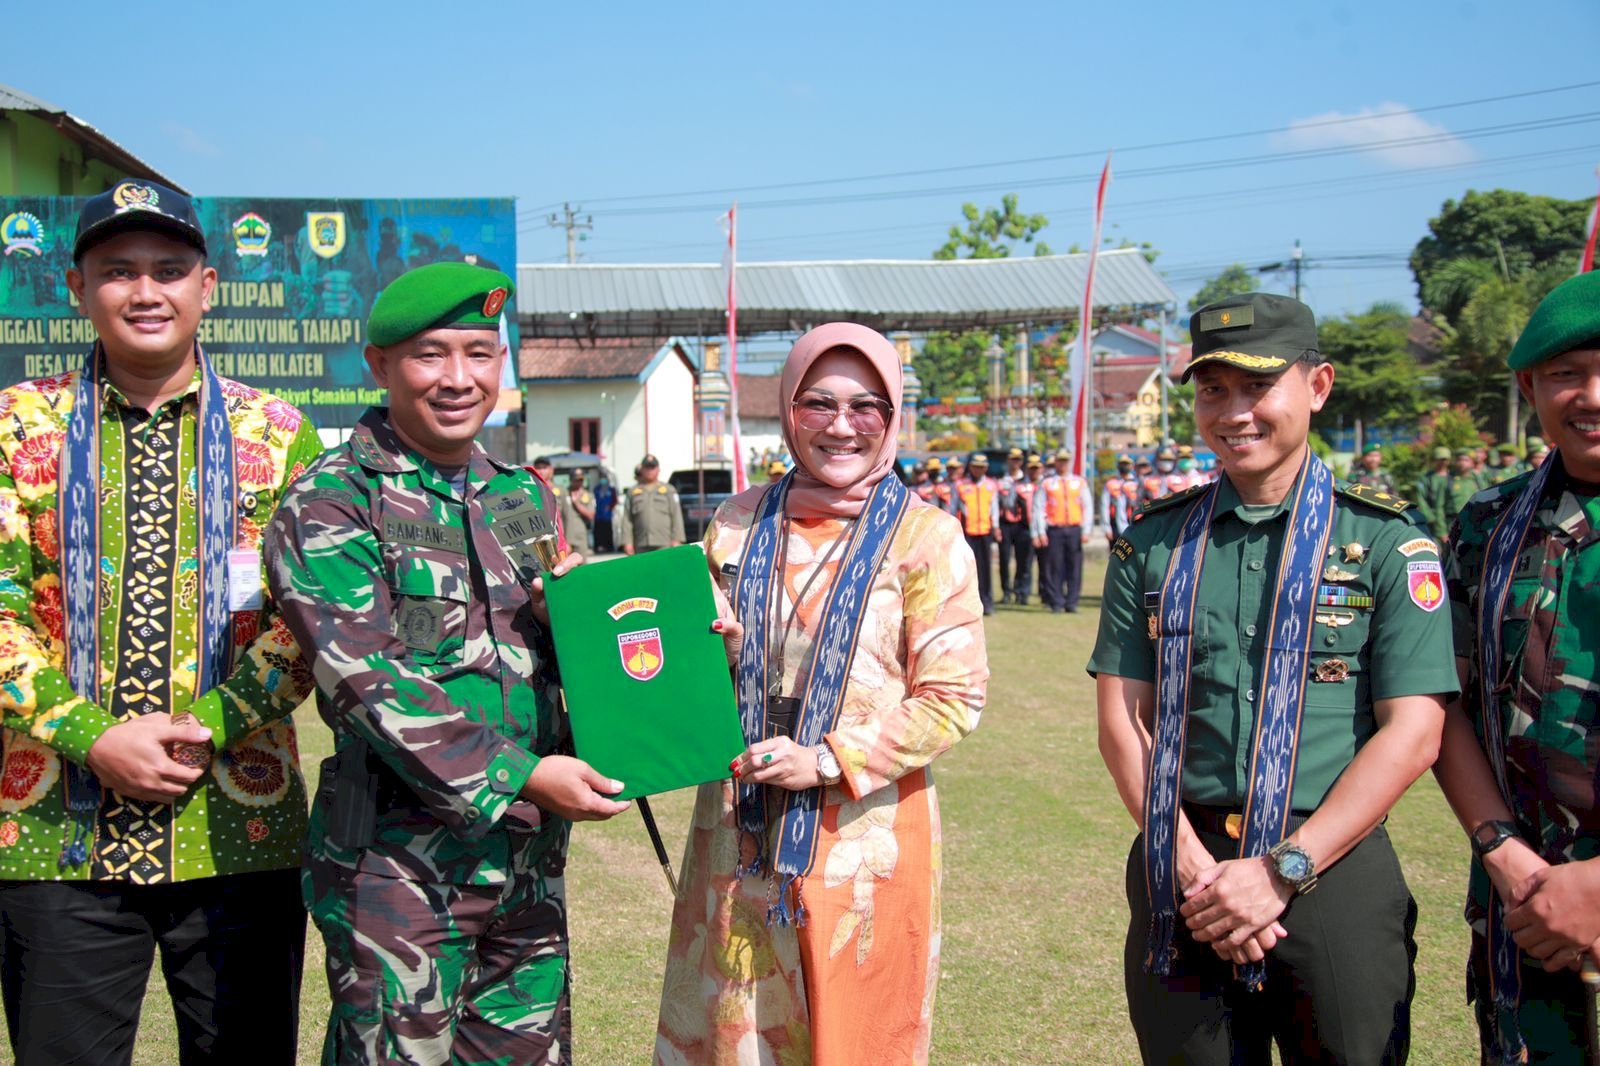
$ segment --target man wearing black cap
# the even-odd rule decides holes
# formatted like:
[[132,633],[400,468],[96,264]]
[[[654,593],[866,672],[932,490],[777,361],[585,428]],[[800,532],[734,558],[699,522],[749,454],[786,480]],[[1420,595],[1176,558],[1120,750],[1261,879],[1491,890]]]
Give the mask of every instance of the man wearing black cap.
[[21,1064],[127,1062],[156,949],[175,1008],[181,1063],[294,1062],[305,914],[297,897],[307,806],[290,713],[310,689],[310,671],[264,587],[260,534],[288,484],[322,451],[315,429],[292,405],[216,374],[195,338],[217,279],[189,198],[155,182],[124,180],[84,205],[66,283],[100,337],[81,371],[0,392],[0,468],[0,657],[4,771],[0,784],[0,983],[12,1049]]
[[1268,1062],[1273,1042],[1284,1062],[1403,1063],[1408,1052],[1416,912],[1382,823],[1393,805],[1438,751],[1444,700],[1458,690],[1437,544],[1402,500],[1336,481],[1308,446],[1309,421],[1331,394],[1335,369],[1321,357],[1310,308],[1285,297],[1256,293],[1208,304],[1193,319],[1196,424],[1224,471],[1217,481],[1157,500],[1111,548],[1098,640],[1088,668],[1097,678],[1100,749],[1124,803],[1141,830],[1128,859],[1126,885],[1131,915],[1123,963],[1130,1013],[1146,1063]]
[[678,494],[672,485],[659,482],[660,468],[659,460],[652,454],[647,454],[640,463],[638,481],[617,504],[616,516],[617,538],[624,553],[628,555],[681,545],[685,539],[682,508]]

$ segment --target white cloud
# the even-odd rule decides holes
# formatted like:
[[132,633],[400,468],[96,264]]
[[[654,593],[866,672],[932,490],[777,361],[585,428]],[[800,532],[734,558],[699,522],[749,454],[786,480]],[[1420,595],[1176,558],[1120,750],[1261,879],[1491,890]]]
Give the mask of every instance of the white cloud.
[[214,158],[222,157],[223,150],[194,129],[170,120],[162,122],[162,131],[173,140],[181,150],[191,155]]
[[[1365,154],[1401,169],[1470,162],[1478,158],[1476,151],[1466,142],[1452,134],[1443,126],[1426,120],[1402,105],[1390,102],[1352,113],[1330,112],[1292,121],[1289,132],[1277,138],[1283,146],[1296,149],[1378,145]],[[1410,141],[1415,143],[1389,144],[1396,141]]]

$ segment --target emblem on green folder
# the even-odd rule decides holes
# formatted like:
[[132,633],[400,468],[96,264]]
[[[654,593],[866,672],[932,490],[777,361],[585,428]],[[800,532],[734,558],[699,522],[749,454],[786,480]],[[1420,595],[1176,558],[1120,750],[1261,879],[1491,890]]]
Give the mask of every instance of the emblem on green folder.
[[649,681],[661,671],[664,657],[659,627],[617,635],[617,641],[624,671],[631,677],[640,681]]

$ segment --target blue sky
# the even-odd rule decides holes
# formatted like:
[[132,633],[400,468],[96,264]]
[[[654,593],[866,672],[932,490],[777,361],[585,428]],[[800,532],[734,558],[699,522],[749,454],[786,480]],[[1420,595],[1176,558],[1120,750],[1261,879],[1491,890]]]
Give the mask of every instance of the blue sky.
[[[1592,1],[1355,4],[808,3],[366,4],[285,0],[270,4],[165,4],[158,15],[100,2],[75,6],[69,32],[54,5],[28,4],[8,13],[6,82],[74,112],[198,194],[285,196],[517,196],[521,261],[560,261],[565,238],[543,220],[565,200],[594,218],[582,255],[597,262],[710,262],[721,258],[718,212],[739,198],[741,259],[927,258],[966,200],[993,204],[1008,190],[1052,221],[1043,236],[1057,251],[1088,240],[1093,181],[1106,148],[1116,148],[1106,231],[1154,244],[1180,298],[1225,264],[1281,261],[1298,237],[1311,264],[1305,297],[1321,315],[1415,297],[1403,259],[1445,199],[1497,185],[1570,198],[1594,197],[1600,152],[1600,86],[1460,107],[1439,106],[1599,80],[1600,5]],[[1349,152],[1353,145],[1428,137],[1432,142]],[[1263,287],[1283,289],[1287,278],[1266,275]],[[1308,159],[1284,153],[1339,150]]]

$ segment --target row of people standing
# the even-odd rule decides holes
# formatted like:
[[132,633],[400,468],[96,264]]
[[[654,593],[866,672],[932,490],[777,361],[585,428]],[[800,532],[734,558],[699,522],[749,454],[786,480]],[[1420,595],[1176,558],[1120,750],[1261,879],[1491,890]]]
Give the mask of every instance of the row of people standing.
[[1082,550],[1094,518],[1092,495],[1087,479],[1071,471],[1071,453],[1060,452],[1051,457],[1052,474],[1044,474],[1045,458],[1013,448],[1007,457],[1008,472],[998,480],[988,475],[988,456],[975,451],[964,465],[966,473],[952,482],[943,478],[943,462],[933,457],[924,469],[934,477],[913,487],[918,497],[957,517],[976,564],[979,596],[986,616],[994,614],[993,582],[994,548],[998,546],[1002,601],[1027,606],[1037,572],[1040,601],[1054,613],[1076,612],[1081,592]]
[[[1491,451],[1484,449],[1435,447],[1431,453],[1432,465],[1429,471],[1420,477],[1412,489],[1413,498],[1425,517],[1432,532],[1443,540],[1448,538],[1451,526],[1473,496],[1480,491],[1510,479],[1541,463],[1548,451],[1540,437],[1529,437],[1529,462],[1521,460],[1514,445],[1504,442]],[[1373,450],[1370,446],[1363,458],[1363,466],[1372,466],[1356,479],[1364,485],[1383,475],[1373,461]],[[1386,490],[1398,494],[1394,486]]]

